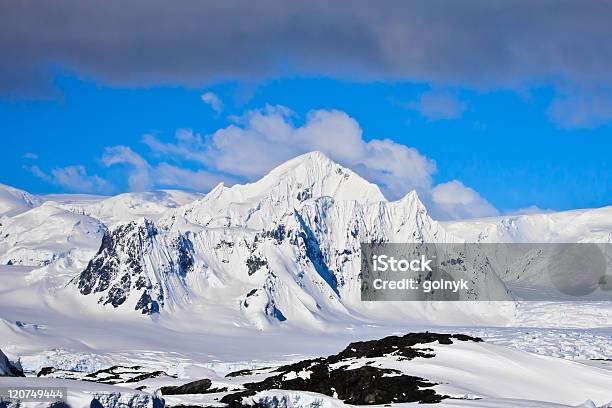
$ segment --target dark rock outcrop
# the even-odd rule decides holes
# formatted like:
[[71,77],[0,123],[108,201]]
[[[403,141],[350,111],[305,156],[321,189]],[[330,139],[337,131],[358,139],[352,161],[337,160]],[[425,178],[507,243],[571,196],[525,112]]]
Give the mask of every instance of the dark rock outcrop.
[[10,361],[6,355],[0,350],[0,377],[4,376],[17,377],[23,377],[25,376],[19,362],[14,363]]
[[[410,360],[417,358],[434,358],[433,349],[413,346],[437,342],[444,344],[451,344],[455,341],[468,341],[481,342],[483,339],[462,335],[427,333],[411,333],[401,337],[392,336],[377,340],[352,343],[340,353],[325,358],[311,359],[280,367],[270,372],[272,376],[266,378],[262,381],[244,384],[245,390],[225,395],[220,401],[233,408],[243,406],[242,398],[252,396],[261,391],[276,389],[314,392],[338,398],[348,404],[359,405],[382,404],[410,402],[429,403],[437,403],[448,397],[437,393],[431,388],[437,384],[419,377],[407,375],[397,370],[377,367],[366,364],[350,369],[351,362],[360,359],[382,357]],[[228,374],[228,378],[252,375],[254,371],[245,370]]]
[[213,392],[217,392],[214,388],[211,392],[211,388],[212,382],[208,379],[203,379],[195,381],[179,386],[169,386],[161,387],[160,390],[163,395],[171,395],[194,394],[201,394]]
[[118,384],[135,383],[152,378],[163,377],[176,377],[163,371],[150,371],[140,366],[112,366],[90,373],[86,373],[77,371],[63,370],[59,370],[52,367],[43,367],[37,374],[38,377],[46,377],[70,379],[95,382],[112,385]]
[[82,295],[98,294],[100,303],[120,307],[132,296],[137,296],[134,309],[146,315],[158,313],[164,304],[166,292],[164,288],[165,278],[161,280],[146,267],[146,259],[155,252],[157,247],[164,247],[163,251],[156,253],[156,267],[163,278],[174,275],[183,280],[194,267],[193,246],[187,235],[179,234],[173,237],[165,236],[162,243],[159,231],[152,222],[145,219],[117,226],[105,232],[99,251],[74,281]]

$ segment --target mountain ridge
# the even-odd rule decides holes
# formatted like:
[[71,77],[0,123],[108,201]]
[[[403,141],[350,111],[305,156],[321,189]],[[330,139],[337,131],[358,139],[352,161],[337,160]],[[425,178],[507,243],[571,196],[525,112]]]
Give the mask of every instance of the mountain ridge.
[[[176,193],[131,193],[85,202],[48,202],[14,217],[5,217],[0,226],[0,263],[45,266],[49,275],[60,271],[62,276],[71,276],[72,283],[62,294],[68,297],[73,291],[77,302],[85,299],[103,310],[111,309],[150,316],[170,314],[183,310],[218,307],[236,317],[241,324],[263,329],[271,325],[293,323],[321,327],[332,321],[393,314],[399,319],[411,311],[405,305],[366,304],[360,301],[360,245],[364,242],[421,242],[444,243],[471,241],[456,230],[476,231],[482,221],[461,221],[454,225],[433,220],[416,192],[412,191],[397,201],[387,201],[378,187],[318,152],[312,152],[288,161],[253,183],[228,187],[221,184],[204,196]],[[45,252],[46,235],[42,234],[23,250],[25,229],[10,227],[24,225],[21,221],[49,209],[55,211],[46,221],[73,219],[57,240],[66,242],[50,252]],[[507,291],[502,281],[484,264],[475,264],[471,277],[478,285],[470,300],[503,299]],[[89,238],[86,251],[75,245],[74,230]],[[471,253],[472,261],[476,262],[479,254]],[[15,251],[30,254],[18,258]]]

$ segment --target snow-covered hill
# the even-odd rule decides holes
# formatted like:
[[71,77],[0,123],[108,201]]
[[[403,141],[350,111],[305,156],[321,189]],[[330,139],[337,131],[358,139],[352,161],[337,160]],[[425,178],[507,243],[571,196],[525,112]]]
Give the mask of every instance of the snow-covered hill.
[[37,206],[41,203],[40,199],[24,191],[4,184],[0,184],[0,219],[4,216],[13,216],[19,214]]
[[[221,184],[205,195],[173,191],[129,193],[111,197],[52,196],[53,200],[11,217],[5,217],[0,228],[0,263],[41,266],[66,276],[73,276],[73,289],[104,308],[115,308],[147,315],[214,303],[242,315],[252,326],[260,328],[287,321],[318,327],[327,322],[357,317],[392,315],[398,317],[415,312],[413,306],[360,302],[361,243],[410,242],[445,243],[466,241],[493,242],[609,240],[612,233],[611,208],[592,210],[440,223],[433,220],[414,191],[394,203],[387,201],[378,187],[318,152],[313,152],[295,158],[281,165],[257,182],[229,187]],[[467,276],[474,287],[467,300],[495,300],[510,299],[505,286],[483,255],[477,249],[461,254],[472,265]]]
[[39,266],[44,266],[56,261],[69,259],[70,263],[76,259],[86,263],[97,250],[105,228],[100,221],[90,217],[65,210],[53,202],[46,202],[41,205],[13,217],[3,219],[0,223],[0,264]]
[[[364,303],[360,301],[360,247],[361,243],[410,242],[444,243],[455,242],[596,241],[610,242],[612,234],[612,207],[592,210],[440,223],[433,221],[415,191],[394,202],[387,201],[378,187],[318,152],[312,152],[295,158],[279,166],[257,182],[229,187],[221,184],[205,195],[170,190],[153,192],[123,194],[113,197],[52,196],[37,197],[6,187],[3,191],[13,197],[23,197],[21,209],[30,204],[35,207],[10,217],[5,216],[0,226],[0,262],[4,264],[41,266],[48,265],[46,274],[74,275],[72,282],[80,294],[92,298],[100,305],[149,315],[163,311],[169,312],[216,299],[229,310],[236,310],[253,325],[260,328],[288,320],[314,326],[347,317],[383,315],[399,309],[398,318],[412,307]],[[470,258],[469,280],[476,286],[469,299],[476,300],[510,299],[504,284],[487,262],[478,263],[483,257],[477,252],[461,255]]]
[[[612,371],[552,357],[541,356],[489,343],[479,338],[465,335],[422,332],[390,336],[375,340],[355,341],[344,345],[326,357],[319,355],[272,366],[220,372],[192,367],[179,375],[170,374],[162,364],[152,367],[114,365],[97,371],[62,370],[47,366],[37,372],[38,378],[0,379],[0,386],[50,385],[68,387],[71,403],[80,402],[77,394],[83,391],[103,395],[110,391],[123,396],[122,401],[128,406],[152,406],[148,405],[130,405],[129,400],[138,389],[145,404],[153,393],[165,406],[226,407],[290,407],[294,408],[376,406],[417,403],[421,406],[498,407],[608,407],[612,399],[611,389]],[[100,400],[104,407],[114,407],[109,400]]]
[[188,192],[177,190],[158,190],[158,191],[126,193],[111,197],[95,200],[67,200],[63,202],[61,206],[72,212],[85,214],[99,220],[108,226],[120,223],[125,223],[145,217],[152,220],[157,218],[163,213],[169,209],[176,208],[189,203],[203,196],[202,194]]
[[[285,398],[295,398],[296,406],[308,406],[302,398],[328,396],[338,406],[394,404],[417,401],[421,404],[434,404],[453,399],[473,402],[483,399],[483,407],[492,399],[530,400],[525,406],[536,407],[542,401],[574,406],[588,400],[599,406],[612,402],[612,372],[595,369],[579,364],[548,357],[538,356],[485,343],[479,338],[428,333],[410,333],[403,336],[392,336],[377,340],[351,343],[340,353],[327,357],[303,361],[286,366],[229,374],[228,383],[233,380],[248,381],[247,386],[223,397],[221,402],[230,402],[242,397],[253,404],[258,402],[264,406],[276,406]],[[511,402],[508,406],[522,406]]]
[[295,158],[277,167],[257,182],[244,185],[236,185],[228,188],[221,183],[203,198],[175,211],[171,211],[162,218],[162,224],[169,226],[182,222],[192,223],[190,228],[199,227],[219,228],[242,227],[259,230],[268,227],[270,222],[274,222],[308,202],[321,197],[330,197],[337,201],[355,201],[364,205],[386,201],[378,186],[368,182],[352,171],[337,164],[319,152],[312,152]]
[[495,217],[480,219],[441,222],[444,228],[454,235],[469,242],[514,243],[564,243],[591,242],[612,243],[612,206],[594,209],[575,210],[552,213]]
[[[484,249],[498,252],[490,258],[502,259],[499,253],[503,251],[512,255],[512,263],[498,268],[501,277],[515,292],[523,291],[526,299],[541,299],[541,293],[552,288],[572,297],[592,294],[591,298],[609,300],[612,287],[612,206],[603,208],[576,210],[562,212],[498,217],[458,221],[442,222],[443,227],[454,235],[468,242],[485,243]],[[506,243],[510,245],[487,245],[491,243]],[[572,263],[563,263],[570,259]],[[603,290],[592,290],[598,287]]]

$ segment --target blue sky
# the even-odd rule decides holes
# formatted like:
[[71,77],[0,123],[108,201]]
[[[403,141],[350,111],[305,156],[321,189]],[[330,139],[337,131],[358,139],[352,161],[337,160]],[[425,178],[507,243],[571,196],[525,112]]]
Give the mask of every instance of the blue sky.
[[[56,78],[56,86],[62,96],[46,100],[5,100],[0,103],[0,130],[3,140],[5,158],[0,165],[2,182],[38,193],[72,192],[113,193],[131,190],[125,178],[128,169],[117,166],[106,167],[101,159],[106,147],[119,145],[128,146],[153,163],[165,161],[142,143],[143,135],[152,134],[162,141],[172,142],[178,129],[189,129],[204,136],[233,124],[232,117],[270,105],[281,105],[295,112],[295,126],[299,126],[310,110],[340,110],[356,120],[363,131],[363,139],[390,139],[397,143],[413,147],[437,164],[432,176],[434,185],[457,179],[477,192],[502,213],[535,205],[542,209],[566,209],[610,205],[612,201],[609,158],[612,147],[609,124],[589,129],[565,129],[553,120],[547,112],[553,93],[550,89],[542,88],[525,92],[503,91],[475,91],[431,88],[427,83],[348,82],[324,78],[289,78],[250,83],[232,82],[196,89],[177,87],[130,88],[106,86],[78,79],[74,76],[63,75]],[[96,175],[108,181],[109,187],[84,191],[80,185],[63,184],[35,175],[30,166],[37,166],[44,172],[75,165],[85,166],[88,175]],[[442,95],[457,102],[459,109],[440,108],[442,112],[420,111],[419,102],[423,94]],[[218,112],[202,100],[202,94],[212,91],[222,102],[223,108]],[[193,170],[207,166],[179,159],[176,165]],[[151,187],[186,187],[178,183]],[[238,177],[246,181],[255,176]]]
[[176,188],[206,191],[221,180],[227,184],[256,180],[276,165],[296,155],[317,149],[380,185],[387,196],[395,200],[414,188],[438,218],[462,218],[500,214],[606,206],[612,204],[610,157],[612,150],[612,46],[609,41],[612,7],[600,3],[514,2],[505,6],[476,0],[446,5],[444,14],[434,2],[403,2],[390,0],[374,10],[365,2],[352,2],[350,14],[340,3],[255,4],[237,8],[225,3],[185,2],[180,9],[162,1],[116,7],[103,3],[73,7],[67,2],[61,11],[15,3],[0,18],[0,77],[0,134],[3,156],[0,166],[0,182],[36,193],[75,193],[110,194],[143,189]]

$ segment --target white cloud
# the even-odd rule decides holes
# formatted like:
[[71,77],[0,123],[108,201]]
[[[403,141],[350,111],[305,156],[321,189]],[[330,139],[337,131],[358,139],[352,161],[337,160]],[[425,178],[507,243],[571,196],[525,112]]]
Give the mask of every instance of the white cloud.
[[22,158],[32,160],[36,160],[38,159],[38,155],[32,152],[27,152],[22,155]]
[[36,166],[25,167],[38,177],[50,183],[61,186],[73,192],[86,193],[108,193],[114,190],[112,185],[102,178],[96,175],[88,175],[86,168],[84,166],[78,165],[56,168],[52,169],[49,175],[35,165]]
[[[205,136],[183,129],[178,130],[173,141],[166,142],[149,133],[141,140],[151,151],[154,161],[144,157],[127,146],[112,146],[105,149],[102,160],[106,167],[125,166],[128,172],[127,182],[131,191],[138,191],[167,187],[185,188],[205,192],[221,182],[228,184],[258,179],[280,164],[298,155],[315,150],[324,152],[332,159],[352,169],[365,178],[379,185],[388,199],[396,199],[415,189],[428,205],[433,216],[437,218],[466,218],[497,215],[498,211],[475,191],[456,180],[433,187],[432,179],[436,168],[436,163],[415,149],[388,139],[365,139],[362,130],[357,121],[344,112],[333,110],[313,110],[303,120],[287,108],[280,106],[268,106],[263,109],[251,111],[240,117],[233,118],[234,123]],[[83,166],[71,166],[53,170],[49,176],[35,165],[28,169],[41,178],[77,191],[91,192],[111,189],[110,185],[98,176],[89,176]]]
[[507,215],[524,215],[541,214],[554,212],[554,210],[550,209],[543,209],[533,205],[530,206],[513,210],[505,211],[504,214]]
[[200,191],[205,191],[209,190],[220,182],[228,182],[232,184],[237,181],[231,177],[227,177],[220,174],[211,172],[204,170],[191,170],[179,167],[166,163],[161,163],[155,166],[150,164],[147,160],[127,146],[113,146],[105,149],[105,153],[102,159],[103,163],[108,167],[116,165],[125,165],[129,167],[128,185],[132,191],[141,191],[154,188],[165,187],[180,187]]
[[175,143],[164,143],[149,134],[143,141],[157,154],[183,158],[200,163],[210,170],[245,178],[249,180],[257,179],[281,163],[303,153],[316,150],[323,152],[333,159],[352,168],[367,179],[380,185],[389,199],[397,198],[413,189],[423,192],[430,190],[432,176],[436,168],[435,162],[421,154],[415,149],[387,139],[365,140],[359,124],[344,112],[333,110],[314,110],[308,114],[304,123],[300,125],[294,125],[293,120],[296,115],[286,108],[269,106],[261,110],[252,111],[239,118],[235,118],[235,123],[206,137],[184,130],[177,132]]
[[152,185],[150,173],[151,173],[151,167],[147,161],[127,146],[115,146],[106,148],[102,160],[104,164],[108,167],[119,164],[129,165],[132,169],[128,178],[128,183],[131,190],[136,191],[141,191],[149,189]]
[[499,215],[497,209],[470,187],[466,187],[461,181],[453,180],[449,182],[436,185],[431,192],[431,200],[434,206],[432,209],[433,214],[439,218],[457,219],[493,216]]
[[175,135],[176,143],[164,143],[157,139],[154,135],[150,134],[144,135],[142,142],[150,148],[150,150],[160,157],[192,161],[197,163],[206,164],[202,153],[205,148],[204,139],[198,134],[194,134],[193,131],[186,129],[178,129]]
[[191,170],[182,168],[164,163],[162,163],[155,167],[155,173],[156,185],[161,186],[181,186],[192,190],[204,192],[208,191],[221,182],[228,184],[235,184],[238,180],[232,177],[214,173],[204,170]]
[[51,182],[51,177],[43,171],[41,170],[39,166],[35,165],[31,165],[33,166],[24,166],[22,167],[28,171],[29,171],[37,177],[48,182]]
[[218,114],[222,111],[223,107],[223,104],[221,100],[215,93],[211,92],[207,92],[201,95],[201,97],[202,101],[210,106],[213,111]]
[[431,121],[456,119],[462,116],[467,108],[467,104],[457,98],[457,96],[450,92],[436,91],[427,91],[422,94],[417,101],[406,104],[407,108],[418,112]]
[[80,166],[71,166],[53,169],[51,173],[57,183],[65,187],[81,192],[88,192],[92,193],[97,192],[107,192],[112,190],[107,181],[96,175],[88,175],[84,166]]

